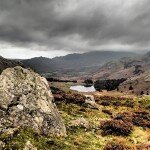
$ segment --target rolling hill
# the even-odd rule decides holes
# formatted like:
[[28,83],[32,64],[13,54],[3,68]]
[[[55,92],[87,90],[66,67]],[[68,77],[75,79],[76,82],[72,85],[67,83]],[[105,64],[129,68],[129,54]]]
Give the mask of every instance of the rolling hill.
[[67,73],[75,74],[78,72],[89,72],[89,69],[95,70],[96,69],[108,62],[114,60],[124,57],[133,56],[137,55],[136,54],[129,52],[122,52],[104,51],[93,51],[95,52],[91,52],[80,54],[71,54],[64,56],[60,57],[56,57],[51,59],[43,57],[38,57],[26,60],[23,60],[22,63],[31,68],[39,73],[50,73],[55,72],[59,74],[69,74]]
[[142,56],[132,57],[125,57],[118,60],[112,61],[109,62],[100,67],[97,71],[93,73],[93,78],[96,79],[100,78],[101,79],[112,79],[127,78],[131,78],[129,77],[140,75],[140,74],[145,72],[149,70],[150,70],[150,52],[148,52],[148,53]]
[[20,66],[24,66],[21,62],[13,60],[6,59],[1,56],[0,57],[0,73],[5,69],[11,67]]
[[[144,94],[149,94],[150,92],[150,52],[148,52],[148,53],[142,56],[134,57],[135,58],[128,57],[113,61],[109,62],[105,64],[96,71],[90,75],[88,76],[92,76],[94,80],[114,79],[118,79],[125,78],[128,79],[120,85],[119,88],[120,91],[133,92],[131,93],[141,94],[142,91],[144,91]],[[133,88],[130,88],[131,87]]]

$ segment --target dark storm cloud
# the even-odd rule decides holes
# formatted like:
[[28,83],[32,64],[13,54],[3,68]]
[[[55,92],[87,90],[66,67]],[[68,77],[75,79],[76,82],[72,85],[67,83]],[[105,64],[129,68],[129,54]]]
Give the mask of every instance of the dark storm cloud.
[[49,48],[47,50],[55,49],[60,50],[77,50],[82,51],[98,49],[120,49],[124,47],[132,50],[137,49],[144,49],[150,47],[150,0],[125,0],[127,1],[121,0],[91,0],[32,0],[0,0],[0,41],[4,41],[12,43],[17,45],[18,44],[27,45],[33,43],[39,45],[45,45]]

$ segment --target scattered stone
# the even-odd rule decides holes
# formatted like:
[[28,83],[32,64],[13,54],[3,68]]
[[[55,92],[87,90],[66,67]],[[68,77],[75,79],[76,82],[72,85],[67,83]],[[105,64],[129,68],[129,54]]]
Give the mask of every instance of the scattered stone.
[[94,96],[92,95],[85,95],[86,99],[86,100],[91,101],[95,101],[94,98]]
[[3,150],[5,145],[1,140],[0,143],[0,150]]
[[83,105],[86,107],[93,109],[95,109],[99,110],[100,108],[100,106],[95,102],[94,97],[93,95],[85,95],[86,99]]
[[2,133],[1,136],[6,139],[11,138],[13,138],[14,134],[18,131],[19,128],[13,128],[9,127],[11,128],[4,129],[0,132]]
[[84,106],[89,108],[94,109],[100,110],[100,106],[97,104],[95,103],[97,102],[86,100],[84,104],[83,103]]
[[23,150],[37,150],[37,148],[32,145],[30,141],[27,141]]
[[94,99],[94,96],[92,95],[85,95],[77,93],[66,93],[63,91],[55,87],[51,87],[52,92],[54,96],[55,102],[61,102],[72,103],[85,106],[86,107],[93,109],[98,109],[99,111],[100,107],[98,104],[97,105]]
[[87,129],[91,128],[90,127],[89,123],[85,118],[81,117],[82,118],[79,118],[75,120],[71,121],[71,125],[69,126],[74,127],[81,127]]
[[17,66],[17,67],[5,69],[0,76],[0,130],[0,134],[4,133],[5,129],[9,130],[10,131],[9,129],[21,127],[27,127],[31,128],[37,132],[41,134],[47,135],[49,136],[56,135],[60,136],[61,135],[65,135],[66,133],[66,129],[62,121],[58,111],[55,104],[53,102],[54,99],[52,94],[49,88],[49,86],[45,78],[42,77],[38,74],[30,70]]

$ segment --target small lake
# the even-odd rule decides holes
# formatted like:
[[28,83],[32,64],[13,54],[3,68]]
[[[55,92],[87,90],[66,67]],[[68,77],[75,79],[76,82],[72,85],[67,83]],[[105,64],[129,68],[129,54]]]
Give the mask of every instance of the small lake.
[[70,89],[73,90],[80,92],[95,92],[96,91],[94,87],[95,86],[87,87],[86,87],[82,85],[79,85],[75,86],[71,86]]

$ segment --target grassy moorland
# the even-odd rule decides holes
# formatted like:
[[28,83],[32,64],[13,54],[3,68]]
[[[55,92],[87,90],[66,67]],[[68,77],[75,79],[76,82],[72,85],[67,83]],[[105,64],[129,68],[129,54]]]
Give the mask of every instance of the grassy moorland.
[[[74,101],[65,101],[63,100],[55,101],[67,129],[67,137],[46,137],[43,135],[39,135],[30,129],[19,129],[13,136],[7,135],[0,135],[0,140],[6,143],[5,149],[7,150],[11,149],[16,150],[23,148],[26,141],[30,140],[33,145],[39,150],[68,150],[72,149],[77,150],[117,150],[136,149],[142,150],[144,146],[145,148],[150,140],[150,96],[137,97],[134,95],[124,95],[123,93],[113,92],[105,92],[101,93],[95,92],[93,95],[97,104],[99,109],[93,109],[82,104],[82,102],[75,103]],[[69,90],[70,83],[65,84],[59,83],[53,84],[50,85],[59,88],[66,94],[79,94],[79,93],[73,92]],[[80,97],[84,93],[80,93]],[[67,95],[65,98],[68,99]]]

